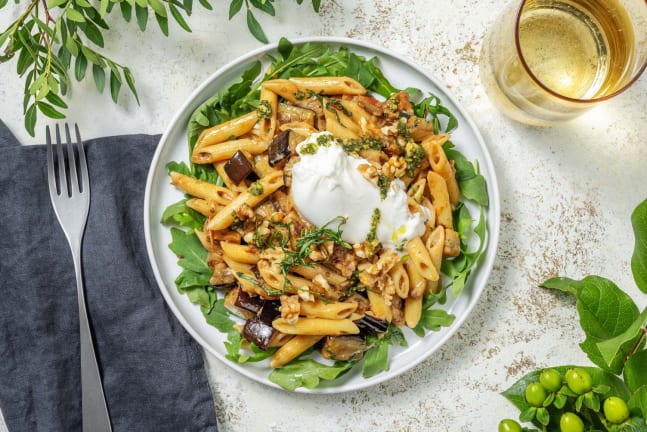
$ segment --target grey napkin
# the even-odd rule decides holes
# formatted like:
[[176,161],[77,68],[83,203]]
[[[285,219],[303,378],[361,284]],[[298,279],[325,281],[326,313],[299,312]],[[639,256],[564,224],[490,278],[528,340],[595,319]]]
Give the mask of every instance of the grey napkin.
[[[217,431],[214,405],[206,375],[201,351],[168,309],[157,287],[146,253],[143,224],[143,203],[146,174],[160,136],[134,135],[111,137],[87,141],[86,150],[91,181],[91,202],[83,247],[83,264],[87,303],[114,432]],[[81,431],[78,315],[75,277],[70,250],[51,206],[47,187],[45,146],[21,146],[0,120],[0,407],[10,432]]]

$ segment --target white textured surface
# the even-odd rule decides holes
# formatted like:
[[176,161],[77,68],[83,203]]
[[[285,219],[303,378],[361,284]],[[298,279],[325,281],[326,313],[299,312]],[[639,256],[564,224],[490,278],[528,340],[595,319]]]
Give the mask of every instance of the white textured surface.
[[[279,0],[277,18],[259,17],[269,38],[312,36],[345,36],[373,42],[408,56],[445,84],[473,117],[491,151],[501,190],[502,225],[499,249],[491,280],[476,309],[456,335],[432,358],[398,378],[370,389],[334,396],[295,395],[268,388],[243,378],[215,359],[206,357],[221,431],[363,430],[388,431],[493,431],[501,418],[518,416],[516,411],[499,393],[524,374],[538,367],[571,363],[590,363],[577,345],[583,338],[572,299],[537,287],[549,276],[560,275],[578,278],[594,273],[610,278],[634,297],[641,308],[647,304],[647,298],[634,287],[629,265],[633,242],[629,217],[636,205],[647,197],[647,114],[643,108],[647,95],[647,77],[642,77],[633,88],[609,103],[568,124],[543,129],[527,127],[505,120],[490,103],[480,86],[477,64],[482,35],[504,5],[495,0],[374,1],[324,0],[319,16],[312,12],[307,1],[301,7],[289,0]],[[194,31],[190,35],[171,23],[171,37],[161,36],[153,20],[145,34],[113,17],[108,51],[118,61],[129,65],[136,76],[141,106],[124,93],[115,107],[107,94],[95,95],[92,82],[75,83],[68,116],[83,125],[85,138],[124,133],[160,133],[190,92],[220,66],[260,44],[247,33],[243,14],[228,22],[225,16],[228,2],[214,2],[215,12],[203,11],[196,1],[194,15],[188,20]],[[14,75],[15,63],[0,65],[0,116],[24,144],[42,142],[45,122],[39,122],[37,138],[31,138],[22,130],[22,82]],[[3,10],[2,27],[10,19]],[[0,420],[0,432],[7,430]]]

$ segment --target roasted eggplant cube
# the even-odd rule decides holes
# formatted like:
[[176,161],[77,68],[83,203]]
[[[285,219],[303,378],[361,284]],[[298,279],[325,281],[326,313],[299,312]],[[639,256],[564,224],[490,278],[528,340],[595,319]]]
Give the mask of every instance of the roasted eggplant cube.
[[229,177],[235,184],[239,184],[243,180],[249,176],[253,171],[253,167],[251,163],[243,153],[239,150],[231,157],[225,165],[224,168],[225,171]]
[[274,166],[280,163],[291,155],[290,145],[289,147],[290,130],[288,129],[283,132],[275,137],[271,142],[268,148],[268,161],[270,166]]
[[327,336],[320,351],[323,357],[328,359],[344,361],[353,361],[360,360],[363,356],[363,354],[369,347],[366,342],[364,337],[357,335],[346,335],[342,336]]
[[258,315],[247,320],[243,328],[242,334],[244,338],[255,345],[262,350],[266,350],[270,343],[275,331],[272,326],[272,322],[280,313],[279,309],[280,303],[276,301],[265,301]]
[[364,314],[359,320],[354,321],[357,326],[359,327],[361,335],[371,335],[386,332],[389,326],[388,321],[372,316],[368,314]]
[[271,324],[266,324],[258,315],[246,321],[242,334],[244,338],[255,345],[262,350],[266,350],[270,342],[275,331]]
[[263,306],[263,300],[258,297],[252,297],[246,292],[242,289],[238,288],[236,296],[233,303],[237,308],[250,312],[256,316]]

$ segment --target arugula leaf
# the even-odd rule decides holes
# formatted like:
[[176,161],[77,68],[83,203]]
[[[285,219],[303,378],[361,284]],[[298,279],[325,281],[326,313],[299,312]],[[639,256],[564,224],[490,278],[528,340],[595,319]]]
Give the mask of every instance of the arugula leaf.
[[171,224],[173,223],[193,229],[202,229],[205,220],[204,216],[190,208],[186,204],[186,198],[168,206],[164,211],[161,218],[161,222],[164,224]]
[[638,337],[628,340],[620,345],[615,355],[611,361],[607,361],[601,352],[598,343],[618,336],[627,330],[639,317],[638,308],[630,297],[616,286],[612,281],[598,276],[588,276],[579,281],[562,277],[549,279],[541,285],[546,288],[556,289],[573,294],[577,300],[577,307],[580,319],[580,324],[586,335],[586,339],[580,345],[591,361],[604,370],[618,374],[622,371],[624,356],[628,355],[637,341]]
[[[250,362],[256,362],[261,361],[272,356],[278,348],[270,348],[264,351],[259,348],[255,345],[246,341],[238,331],[234,330],[230,330],[228,333],[227,340],[224,344],[227,352],[225,356],[227,359],[240,364]],[[244,344],[249,344],[249,349],[243,349]],[[251,354],[241,354],[242,350]]]
[[485,178],[478,172],[478,164],[469,162],[462,153],[456,150],[454,145],[451,141],[447,141],[443,147],[448,159],[453,160],[456,171],[456,177],[461,193],[463,197],[485,207],[489,206],[489,200]]
[[205,316],[207,322],[222,332],[225,333],[232,331],[235,322],[230,317],[234,315],[224,306],[224,299],[220,299],[215,302],[211,308],[202,308],[202,311]]
[[647,199],[639,204],[632,214],[631,219],[635,237],[635,246],[631,261],[631,267],[634,279],[638,287],[643,293],[647,294]]
[[333,380],[350,370],[354,363],[338,361],[331,365],[325,365],[310,359],[294,361],[287,365],[273,370],[269,376],[269,380],[289,391],[292,391],[300,387],[304,387],[310,389],[315,388],[319,385],[321,380]]
[[417,326],[413,330],[416,335],[423,338],[425,334],[425,329],[432,331],[438,331],[443,327],[448,327],[452,325],[455,319],[455,315],[449,313],[442,309],[426,309],[423,307],[421,318]]
[[367,344],[372,345],[364,354],[364,359],[362,373],[363,377],[367,378],[389,369],[389,347],[395,342],[402,346],[407,346],[407,342],[401,330],[391,323],[386,333],[382,337],[374,336],[368,336],[366,339]]

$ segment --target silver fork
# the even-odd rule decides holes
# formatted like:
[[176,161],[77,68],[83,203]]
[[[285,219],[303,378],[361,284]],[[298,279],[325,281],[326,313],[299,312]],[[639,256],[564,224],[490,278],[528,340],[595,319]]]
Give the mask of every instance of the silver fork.
[[64,151],[58,124],[56,127],[56,144],[52,145],[49,125],[46,129],[47,157],[48,178],[50,197],[54,210],[71,248],[76,276],[80,327],[80,349],[82,400],[82,422],[84,431],[108,432],[112,430],[93,344],[85,301],[81,262],[81,246],[89,209],[90,191],[88,172],[83,143],[80,137],[78,125],[75,124],[76,140],[76,152],[70,136],[69,128],[66,122],[65,131],[67,140],[66,151]]

